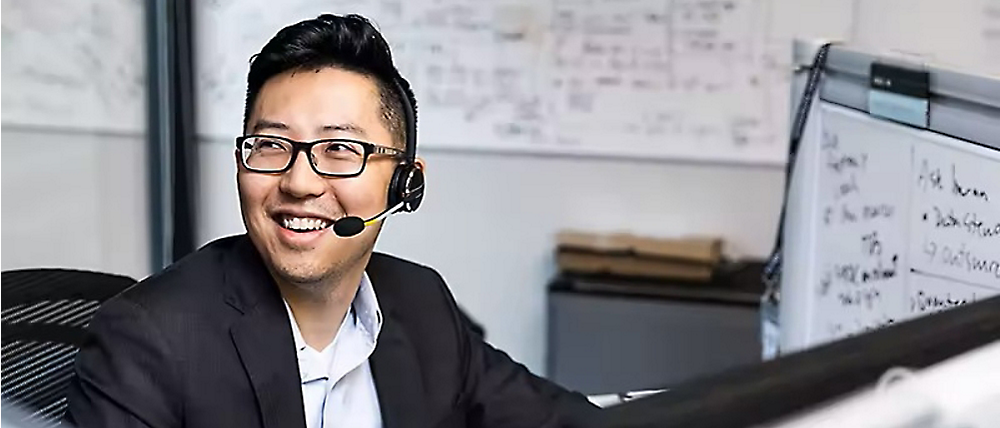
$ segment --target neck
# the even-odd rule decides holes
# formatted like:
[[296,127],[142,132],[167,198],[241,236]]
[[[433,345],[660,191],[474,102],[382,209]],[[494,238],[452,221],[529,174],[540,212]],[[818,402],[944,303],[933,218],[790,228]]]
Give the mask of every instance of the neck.
[[361,264],[359,268],[351,269],[347,272],[321,284],[295,284],[280,280],[276,280],[282,296],[287,302],[306,344],[316,350],[323,350],[333,341],[357,293],[363,273],[364,264]]

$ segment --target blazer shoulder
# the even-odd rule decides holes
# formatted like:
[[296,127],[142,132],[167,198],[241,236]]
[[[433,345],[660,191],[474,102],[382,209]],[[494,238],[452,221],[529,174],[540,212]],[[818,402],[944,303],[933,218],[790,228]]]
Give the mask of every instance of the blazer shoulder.
[[439,311],[446,308],[450,310],[454,303],[450,292],[442,276],[433,268],[394,256],[382,253],[373,253],[366,270],[380,302],[404,312],[411,312],[406,309],[424,306],[424,313]]
[[[210,297],[217,295],[224,278],[223,259],[225,254],[230,251],[237,241],[237,237],[221,238],[208,244],[164,269],[140,281],[115,298],[123,299],[152,313],[180,311],[187,312],[194,305],[208,301]],[[107,303],[113,303],[114,299]]]
[[375,252],[371,255],[366,271],[370,277],[378,277],[388,284],[397,284],[404,281],[408,285],[415,284],[421,284],[417,286],[444,285],[443,279],[437,271],[430,267],[392,255]]

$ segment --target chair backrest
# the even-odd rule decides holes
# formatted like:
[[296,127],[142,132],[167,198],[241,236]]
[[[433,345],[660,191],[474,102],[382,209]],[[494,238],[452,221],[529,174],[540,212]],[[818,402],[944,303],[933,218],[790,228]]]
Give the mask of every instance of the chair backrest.
[[76,353],[86,337],[86,328],[100,304],[136,283],[134,279],[125,276],[86,271],[62,269],[27,269],[2,272],[2,382],[0,392],[3,400],[25,409],[29,421],[45,426],[57,425],[66,409],[65,390],[74,373],[73,364]]

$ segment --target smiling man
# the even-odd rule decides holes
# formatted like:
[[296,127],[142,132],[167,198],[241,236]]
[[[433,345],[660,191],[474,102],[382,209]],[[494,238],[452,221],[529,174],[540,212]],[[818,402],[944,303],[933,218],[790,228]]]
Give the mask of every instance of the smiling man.
[[416,119],[414,95],[393,64],[387,43],[371,24],[362,17],[325,15],[282,29],[254,58],[249,71],[243,135],[236,139],[237,182],[246,234],[217,240],[103,305],[89,327],[91,335],[77,357],[77,373],[69,392],[68,420],[82,427],[511,427],[558,426],[591,410],[585,398],[535,376],[471,332],[441,277],[429,268],[373,252],[383,217],[394,212],[416,210],[422,197],[424,163],[416,157]]

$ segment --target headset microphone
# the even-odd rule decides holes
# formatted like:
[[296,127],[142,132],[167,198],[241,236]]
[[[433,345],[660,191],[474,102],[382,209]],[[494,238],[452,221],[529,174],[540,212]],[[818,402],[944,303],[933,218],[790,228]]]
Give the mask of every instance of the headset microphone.
[[352,237],[359,234],[367,227],[383,219],[400,208],[401,208],[404,202],[400,203],[383,211],[374,217],[366,220],[356,216],[349,216],[343,217],[333,222],[332,228],[335,234],[343,238]]

